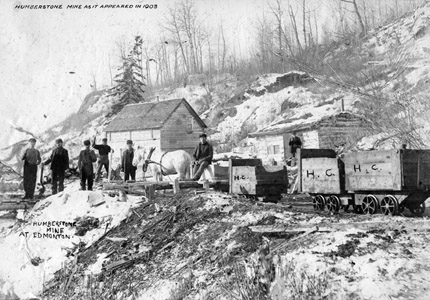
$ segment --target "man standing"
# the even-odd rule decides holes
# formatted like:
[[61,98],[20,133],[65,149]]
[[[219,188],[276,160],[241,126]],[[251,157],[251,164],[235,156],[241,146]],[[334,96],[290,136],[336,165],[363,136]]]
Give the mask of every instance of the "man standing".
[[301,139],[297,136],[295,130],[294,132],[293,130],[292,135],[289,141],[290,151],[293,158],[295,158],[296,151],[299,147],[300,149],[302,145]]
[[98,145],[96,143],[96,138],[95,136],[92,145],[93,148],[99,151],[99,157],[97,173],[96,178],[95,180],[98,181],[101,175],[101,172],[104,165],[107,174],[109,174],[109,158],[108,156],[110,152],[114,152],[108,144],[107,146],[107,138],[103,138],[102,140],[102,144]]
[[197,181],[201,176],[209,164],[211,164],[213,156],[213,147],[207,141],[207,135],[203,133],[199,136],[200,140],[199,144],[195,149],[193,156],[195,160],[194,164],[193,173],[194,174],[192,180]]
[[57,139],[56,142],[57,148],[53,150],[51,155],[49,159],[43,163],[44,165],[51,164],[52,189],[52,193],[53,195],[57,193],[57,184],[59,187],[59,192],[64,191],[64,184],[65,172],[69,167],[69,160],[68,151],[63,148],[63,143],[62,139]]
[[21,159],[24,160],[24,185],[25,195],[22,199],[33,199],[36,184],[37,170],[37,165],[40,165],[41,159],[40,152],[35,148],[36,140],[35,138],[29,138],[30,147],[26,149]]
[[93,169],[93,163],[96,162],[97,158],[94,151],[90,150],[90,146],[91,142],[88,140],[84,140],[85,149],[80,152],[78,162],[78,168],[80,172],[81,180],[81,190],[85,190],[86,188],[86,183],[88,186],[88,190],[92,191],[93,181],[94,172]]
[[121,171],[124,172],[124,180],[127,181],[131,176],[131,180],[135,180],[135,175],[137,167],[133,165],[134,151],[133,146],[132,148],[133,143],[131,140],[127,140],[127,149],[123,151],[122,158],[122,164]]

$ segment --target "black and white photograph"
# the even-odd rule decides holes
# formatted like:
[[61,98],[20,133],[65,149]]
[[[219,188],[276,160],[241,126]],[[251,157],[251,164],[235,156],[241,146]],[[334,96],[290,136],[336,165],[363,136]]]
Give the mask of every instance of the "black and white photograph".
[[430,205],[430,0],[0,0],[0,290],[0,300],[380,300],[430,300],[430,212],[425,208]]

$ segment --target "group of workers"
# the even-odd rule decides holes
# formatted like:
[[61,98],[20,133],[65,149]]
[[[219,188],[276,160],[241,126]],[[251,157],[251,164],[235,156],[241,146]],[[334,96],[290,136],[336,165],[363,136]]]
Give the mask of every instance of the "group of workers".
[[[69,167],[69,156],[68,151],[64,148],[62,139],[57,139],[55,148],[47,160],[43,162],[43,166],[50,164],[52,183],[52,194],[63,191],[64,187],[65,172]],[[42,162],[40,152],[35,148],[36,140],[34,137],[29,140],[29,146],[22,155],[22,159],[24,162],[24,186],[25,194],[23,199],[33,199],[36,185],[37,175],[37,166]],[[86,139],[83,143],[85,147],[79,154],[78,163],[78,168],[80,175],[80,179],[81,190],[92,190],[94,181],[94,176],[93,163],[97,162],[97,157],[93,149],[91,151],[91,141]],[[213,152],[212,146],[208,143],[206,134],[199,135],[200,141],[193,154],[194,161],[193,174],[193,180],[198,180],[206,168],[212,162]],[[133,141],[128,139],[126,143],[127,148],[123,151],[121,161],[121,171],[124,172],[124,180],[135,180],[137,167],[133,165],[134,154]],[[102,138],[102,144],[96,144],[96,138],[93,138],[92,147],[99,152],[98,166],[95,179],[96,181],[100,178],[103,166],[108,174],[109,170],[109,154],[114,152],[112,148],[107,144],[107,138]]]

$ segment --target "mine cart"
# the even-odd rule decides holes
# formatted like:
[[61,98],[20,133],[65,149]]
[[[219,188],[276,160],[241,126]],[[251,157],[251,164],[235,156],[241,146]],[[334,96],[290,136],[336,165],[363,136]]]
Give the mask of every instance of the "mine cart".
[[315,210],[324,210],[326,206],[328,210],[336,212],[342,208],[347,209],[352,197],[345,192],[345,180],[343,162],[337,156],[335,151],[330,149],[301,149],[299,156],[298,167],[298,173],[301,192],[309,193],[313,198],[313,205]]
[[343,159],[345,166],[345,184],[346,190],[354,194],[354,205],[360,205],[364,213],[374,214],[379,208],[383,214],[395,214],[402,211],[404,208],[408,208],[413,214],[422,215],[425,210],[425,201],[430,195],[429,189],[430,185],[430,150],[415,150],[403,149],[401,150],[367,151],[363,152],[354,152],[344,154]]
[[267,201],[275,201],[280,199],[282,193],[287,193],[288,185],[288,176],[286,166],[263,166],[261,159],[231,159],[229,163],[230,181],[230,193],[242,194],[256,198],[262,198]]

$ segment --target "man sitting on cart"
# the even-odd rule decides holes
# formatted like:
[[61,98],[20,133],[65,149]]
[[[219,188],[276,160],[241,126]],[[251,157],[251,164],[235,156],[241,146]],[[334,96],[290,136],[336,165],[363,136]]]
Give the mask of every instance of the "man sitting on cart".
[[193,176],[192,180],[195,181],[199,180],[204,171],[208,166],[208,165],[212,163],[213,155],[213,149],[212,145],[209,144],[207,140],[207,135],[203,133],[199,136],[200,140],[199,144],[195,149],[193,156],[194,159]]

